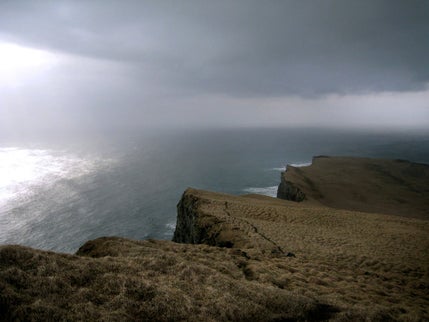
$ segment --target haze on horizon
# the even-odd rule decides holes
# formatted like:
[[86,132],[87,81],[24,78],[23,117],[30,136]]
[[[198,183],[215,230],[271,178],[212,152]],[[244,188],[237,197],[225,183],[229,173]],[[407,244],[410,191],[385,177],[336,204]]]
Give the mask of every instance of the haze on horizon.
[[137,128],[240,127],[298,126],[339,128],[388,129],[429,129],[429,0],[377,0],[277,1],[265,2],[249,0],[221,1],[65,1],[0,1],[0,135],[27,131]]

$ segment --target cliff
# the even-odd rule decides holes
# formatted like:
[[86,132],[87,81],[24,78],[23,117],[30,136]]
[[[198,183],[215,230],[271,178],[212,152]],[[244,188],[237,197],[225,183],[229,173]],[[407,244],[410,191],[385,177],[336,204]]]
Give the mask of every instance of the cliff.
[[258,230],[258,227],[251,222],[251,218],[248,218],[247,213],[252,212],[250,208],[253,203],[260,204],[262,200],[257,201],[248,197],[237,197],[229,195],[209,192],[193,189],[187,189],[184,193],[177,207],[177,222],[173,240],[175,242],[181,243],[204,244],[214,246],[230,248],[234,247],[255,254],[270,254],[274,256],[288,255],[275,242]]
[[353,210],[374,213],[383,213],[422,219],[429,219],[429,165],[410,162],[403,160],[390,160],[348,157],[334,157],[320,156],[314,158],[311,166],[299,167],[287,166],[287,170],[281,174],[281,182],[278,189],[277,197],[285,200],[300,201],[306,203],[327,206],[332,208]]
[[429,319],[429,253],[429,221],[390,215],[331,208],[314,199],[311,193],[301,203],[257,195],[235,196],[187,188],[178,204],[177,225],[173,241],[136,241],[115,237],[103,237],[86,243],[73,255],[48,252],[15,245],[0,246],[0,321],[21,320],[44,321],[48,320],[209,321],[314,321],[321,320],[344,321],[381,321],[392,320],[417,321]]
[[277,194],[277,198],[294,201],[299,202],[306,200],[306,196],[299,186],[296,186],[293,182],[289,181],[285,178],[285,172],[282,172],[281,179],[281,181],[278,187]]

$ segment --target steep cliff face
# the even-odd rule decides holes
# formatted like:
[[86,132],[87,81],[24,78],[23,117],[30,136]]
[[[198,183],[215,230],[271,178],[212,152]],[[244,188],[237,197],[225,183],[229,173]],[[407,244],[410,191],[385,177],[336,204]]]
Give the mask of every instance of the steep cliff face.
[[185,192],[177,205],[177,219],[176,226],[173,238],[173,242],[184,243],[198,244],[202,243],[206,234],[201,226],[197,224],[198,220],[198,215],[196,211],[198,200],[199,199]]
[[306,196],[304,192],[297,186],[292,182],[285,179],[285,172],[282,172],[281,177],[281,181],[278,187],[277,194],[277,198],[294,201],[299,202],[305,200]]
[[187,189],[184,193],[180,201],[177,206],[177,220],[176,227],[173,238],[173,241],[178,243],[201,244],[205,244],[213,246],[228,247],[233,247],[232,235],[229,239],[226,234],[229,225],[225,219],[225,214],[218,214],[202,211],[200,207],[203,203],[209,203],[209,202],[198,196],[198,191],[191,189]]

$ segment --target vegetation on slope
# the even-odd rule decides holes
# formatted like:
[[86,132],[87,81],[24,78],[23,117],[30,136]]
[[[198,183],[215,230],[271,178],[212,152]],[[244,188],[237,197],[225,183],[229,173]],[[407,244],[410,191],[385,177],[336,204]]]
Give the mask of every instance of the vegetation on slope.
[[187,245],[164,241],[135,241],[119,238],[101,238],[85,244],[76,255],[57,254],[18,246],[1,246],[0,251],[0,301],[1,321],[34,320],[38,321],[57,320],[156,321],[207,321],[230,320],[238,321],[287,320],[317,320],[331,316],[336,309],[315,300],[269,284],[248,280],[245,273],[247,259],[239,250],[225,249],[203,245]]
[[278,198],[328,206],[339,209],[353,210],[374,213],[383,213],[429,220],[429,165],[410,162],[403,160],[390,160],[348,157],[332,157],[321,156],[313,158],[312,166],[300,167],[287,166],[287,171],[283,172],[278,192]]
[[[270,283],[304,296],[318,299],[343,311],[365,312],[369,316],[374,311],[384,312],[398,320],[419,320],[423,317],[429,318],[428,310],[429,304],[429,221],[388,215],[341,210],[259,196],[249,196],[237,197],[190,189],[185,194],[180,204],[177,230],[184,229],[181,225],[180,207],[185,206],[201,216],[195,219],[196,227],[203,227],[207,233],[200,240],[217,245],[228,245],[237,246],[250,257],[247,267],[248,275],[259,281]],[[206,225],[207,221],[214,223],[211,230]],[[295,257],[287,257],[291,253]]]

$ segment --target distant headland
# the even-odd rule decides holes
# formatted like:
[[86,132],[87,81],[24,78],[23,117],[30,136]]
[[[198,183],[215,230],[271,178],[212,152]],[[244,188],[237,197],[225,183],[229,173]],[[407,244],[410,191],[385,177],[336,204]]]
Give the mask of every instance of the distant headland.
[[302,167],[287,166],[287,171],[283,172],[277,194],[277,198],[296,201],[304,201],[308,203],[340,209],[344,209],[375,213],[382,213],[429,220],[429,165],[401,160],[393,160],[347,157],[315,156],[310,166]]

